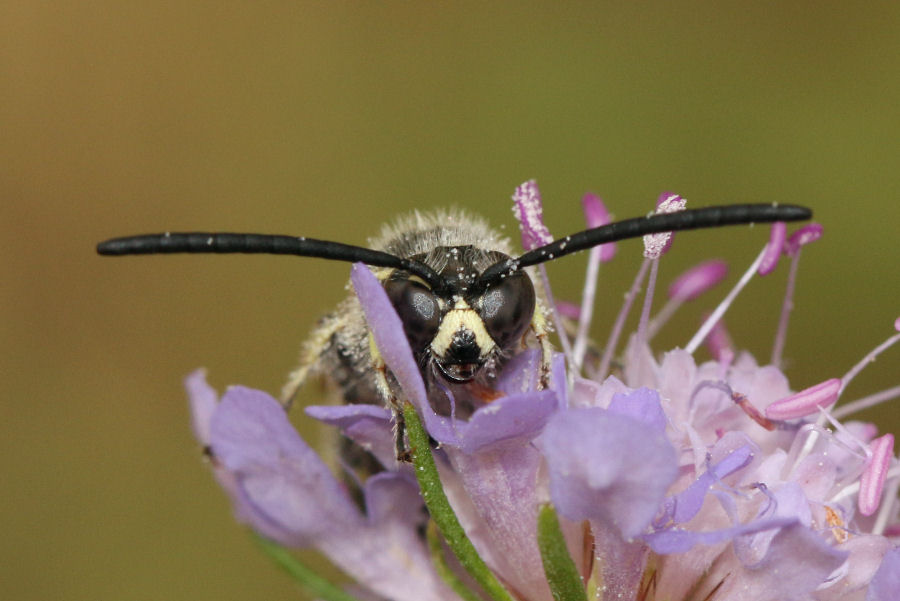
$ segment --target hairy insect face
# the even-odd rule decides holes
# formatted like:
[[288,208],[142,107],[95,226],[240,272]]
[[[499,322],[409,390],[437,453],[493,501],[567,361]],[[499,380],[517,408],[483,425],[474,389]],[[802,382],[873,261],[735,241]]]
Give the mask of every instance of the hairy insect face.
[[[471,257],[471,249],[467,247],[441,247],[435,250],[436,256],[442,257],[439,273],[446,284],[443,290],[431,290],[426,283],[401,271],[395,271],[383,284],[403,324],[405,334],[417,359],[424,365],[430,358],[445,378],[452,382],[465,383],[474,379],[491,359],[508,351],[523,337],[533,317],[536,306],[535,290],[529,276],[522,271],[516,271],[485,287],[473,286],[480,274]],[[503,253],[491,252],[489,259],[494,262],[510,258]],[[414,259],[427,261],[427,257],[421,256]]]

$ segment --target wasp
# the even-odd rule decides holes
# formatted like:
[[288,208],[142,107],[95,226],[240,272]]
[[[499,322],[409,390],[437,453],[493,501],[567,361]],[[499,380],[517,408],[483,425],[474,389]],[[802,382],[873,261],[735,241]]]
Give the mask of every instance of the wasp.
[[[773,204],[744,204],[702,208],[633,218],[578,232],[516,256],[508,240],[481,220],[457,211],[413,215],[385,228],[369,248],[304,237],[238,233],[169,233],[131,236],[103,241],[96,247],[100,255],[128,255],[182,253],[249,253],[291,255],[365,264],[374,270],[397,313],[424,379],[433,409],[448,416],[452,403],[457,416],[463,418],[496,396],[491,386],[505,362],[524,348],[536,345],[541,355],[537,387],[549,387],[552,349],[540,287],[530,272],[531,267],[606,243],[658,233],[732,225],[810,219],[812,211],[802,206]],[[402,391],[382,360],[370,336],[358,299],[352,294],[331,314],[322,319],[303,348],[300,365],[290,376],[281,396],[286,409],[311,373],[325,373],[337,384],[346,403],[383,403],[392,410],[398,459],[405,457],[400,406]]]

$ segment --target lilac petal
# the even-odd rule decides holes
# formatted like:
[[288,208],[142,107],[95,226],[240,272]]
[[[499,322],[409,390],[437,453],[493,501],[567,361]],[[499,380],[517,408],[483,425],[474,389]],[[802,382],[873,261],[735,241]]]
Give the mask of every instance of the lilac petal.
[[638,534],[650,523],[667,489],[677,475],[676,452],[665,436],[641,421],[595,408],[586,408],[557,413],[549,422],[539,441],[549,467],[551,497],[560,514],[572,520],[596,519],[614,525],[626,539]]
[[893,454],[894,438],[892,434],[886,434],[874,440],[870,445],[871,458],[860,478],[860,489],[858,499],[858,504],[861,514],[867,516],[871,515],[878,509],[884,484]]
[[[746,591],[754,591],[753,601],[782,601],[786,599],[805,599],[845,562],[848,554],[833,548],[817,533],[806,527],[796,523],[781,529],[772,541],[762,559],[752,564],[743,561],[743,569],[733,571],[733,566],[720,566],[722,571],[729,569],[730,577],[721,572],[712,575],[725,580],[725,584],[718,592],[722,599],[744,598]],[[738,557],[742,556],[737,541],[735,545]]]
[[[586,193],[582,199],[582,206],[588,228],[594,228],[609,224],[612,220],[611,216],[600,197],[591,193]],[[600,257],[600,262],[608,262],[614,258],[616,251],[616,243],[607,243],[597,247]]]
[[[650,259],[656,259],[667,252],[671,246],[674,235],[671,231],[643,236],[643,240],[645,248],[644,253],[644,257]],[[681,211],[685,209],[686,204],[686,200],[676,194],[665,192],[658,197],[655,214],[670,213]]]
[[784,399],[772,403],[767,406],[765,412],[767,418],[781,421],[800,418],[817,412],[819,408],[825,408],[830,406],[837,400],[841,387],[841,380],[837,378],[832,378],[797,393]]
[[540,349],[527,349],[513,356],[505,365],[495,384],[497,390],[508,395],[522,393],[536,389],[539,375],[540,361]]
[[210,441],[209,428],[210,422],[218,404],[218,394],[206,381],[206,370],[198,369],[185,378],[184,384],[189,396],[192,420],[192,428],[195,436],[202,445],[208,446]]
[[892,601],[896,599],[897,593],[900,588],[900,547],[895,547],[886,553],[879,568],[872,579],[864,601]]
[[390,411],[383,407],[373,405],[357,404],[336,406],[309,406],[305,408],[306,414],[324,423],[338,427],[343,434],[374,455],[384,467],[395,468],[397,463],[393,437]]
[[465,453],[475,453],[496,444],[522,438],[531,439],[541,431],[553,413],[557,411],[556,392],[549,390],[546,390],[503,397],[484,407],[479,408],[471,417],[468,422],[457,423],[458,439],[458,447]]
[[598,595],[595,599],[640,599],[640,588],[650,550],[648,546],[639,540],[627,541],[622,538],[618,530],[598,521],[591,521],[591,531],[594,538],[594,548],[599,560],[594,562],[594,571],[599,574],[598,581],[602,583],[603,596]]
[[368,478],[364,490],[367,517],[364,524],[353,530],[325,540],[318,547],[338,567],[357,582],[377,593],[379,598],[401,601],[442,601],[456,598],[435,572],[420,535],[426,516],[423,510],[423,502],[413,478],[393,472],[383,472]]
[[[516,354],[504,365],[503,369],[494,385],[497,391],[510,395],[537,390],[540,367],[541,353],[540,349],[527,349]],[[554,353],[551,359],[551,380],[550,387],[557,392],[557,396],[560,406],[564,407],[567,399],[565,355],[561,353]]]
[[231,387],[225,394],[210,424],[211,447],[215,459],[235,477],[239,494],[234,498],[238,513],[264,534],[290,546],[311,546],[324,538],[343,532],[349,532],[362,525],[362,517],[342,486],[312,449],[297,434],[279,403],[265,393],[242,387]]
[[632,391],[615,376],[608,376],[602,384],[595,381],[583,378],[576,378],[573,385],[572,398],[569,408],[584,408],[591,407],[608,408],[614,396],[620,393],[628,393]]
[[741,525],[709,531],[693,531],[674,528],[641,535],[641,539],[649,545],[654,552],[661,554],[683,553],[688,551],[698,544],[712,545],[732,540],[741,535],[747,535],[774,529],[778,529],[795,524],[796,520],[792,518],[774,518],[765,520],[757,520],[748,524]]
[[537,513],[540,502],[539,498],[538,475],[542,465],[540,454],[531,443],[496,447],[477,453],[466,453],[457,448],[447,447],[445,451],[457,479],[441,476],[451,500],[462,496],[470,506],[461,512],[454,502],[454,507],[474,545],[500,578],[515,590],[528,591],[527,599],[547,601],[552,599],[543,569],[537,542]]
[[712,465],[687,488],[681,492],[665,500],[663,516],[656,520],[660,525],[679,524],[687,522],[699,513],[710,489],[724,478],[749,464],[753,458],[753,450],[748,444],[735,450],[716,464]]
[[679,276],[670,286],[668,292],[669,298],[676,299],[685,302],[693,300],[718,284],[726,277],[728,269],[726,261],[715,259],[703,262],[689,269]]
[[378,525],[390,521],[404,523],[413,529],[417,528],[425,522],[424,503],[417,484],[411,475],[394,472],[381,472],[367,478],[364,488],[364,492],[367,520],[371,525]]
[[566,363],[565,356],[561,353],[555,353],[551,359],[551,379],[550,388],[556,393],[557,405],[559,409],[563,410],[568,407],[568,393]]
[[849,553],[848,561],[837,574],[844,574],[836,583],[834,574],[828,579],[836,585],[825,589],[820,593],[822,601],[842,601],[850,597],[849,593],[860,590],[864,590],[869,586],[887,554],[894,547],[887,537],[878,535],[856,534],[840,544],[839,549]]
[[543,222],[542,204],[540,192],[535,180],[529,180],[517,187],[512,198],[514,202],[513,211],[519,223],[522,234],[522,245],[525,250],[530,250],[548,244],[554,240]]
[[770,239],[765,249],[765,252],[757,269],[757,273],[762,276],[767,275],[773,271],[777,265],[785,245],[786,231],[786,224],[783,222],[776,222],[772,224],[770,232]]
[[823,225],[816,223],[811,223],[794,232],[789,238],[786,244],[785,249],[789,256],[793,256],[797,254],[803,246],[819,239],[823,233]]
[[655,432],[661,434],[665,432],[667,420],[661,405],[658,391],[644,387],[627,393],[620,393],[614,395],[608,407],[609,413],[629,417],[643,423],[648,426]]
[[352,269],[351,280],[364,312],[366,320],[379,351],[386,365],[396,378],[408,399],[419,411],[423,418],[425,427],[435,439],[447,441],[457,441],[456,435],[450,419],[436,414],[428,401],[424,382],[413,356],[401,322],[382,285],[368,267],[361,263],[355,263]]

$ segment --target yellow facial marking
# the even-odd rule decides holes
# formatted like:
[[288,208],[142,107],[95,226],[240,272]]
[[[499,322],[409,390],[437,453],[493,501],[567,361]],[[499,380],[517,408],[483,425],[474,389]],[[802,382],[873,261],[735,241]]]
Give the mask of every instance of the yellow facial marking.
[[461,330],[468,330],[473,333],[480,350],[480,358],[486,359],[494,349],[496,344],[487,331],[479,314],[462,299],[458,299],[451,310],[444,316],[436,336],[430,346],[432,352],[438,357],[445,357],[456,333]]

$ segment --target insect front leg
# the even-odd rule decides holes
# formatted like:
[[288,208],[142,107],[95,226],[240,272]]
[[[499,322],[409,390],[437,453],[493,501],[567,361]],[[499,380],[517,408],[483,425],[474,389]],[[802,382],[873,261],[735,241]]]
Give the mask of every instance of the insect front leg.
[[406,432],[404,415],[398,398],[393,392],[387,377],[387,367],[370,333],[369,338],[370,353],[372,364],[372,371],[375,380],[376,388],[385,405],[391,412],[393,426],[392,430],[395,452],[395,458],[400,462],[408,463],[412,461],[410,452],[405,441]]
[[549,329],[542,309],[539,305],[535,311],[530,326],[540,346],[541,361],[539,368],[538,390],[550,388],[552,368],[552,358],[553,348],[549,339]]

